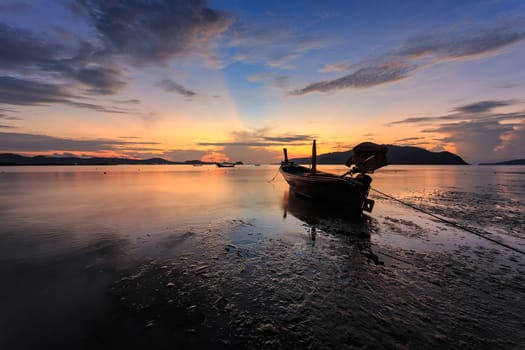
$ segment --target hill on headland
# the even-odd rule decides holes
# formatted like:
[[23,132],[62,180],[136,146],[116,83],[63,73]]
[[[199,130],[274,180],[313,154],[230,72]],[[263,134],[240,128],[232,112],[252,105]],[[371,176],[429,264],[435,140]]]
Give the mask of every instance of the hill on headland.
[[[387,155],[389,165],[390,164],[432,164],[455,165],[464,165],[468,164],[459,156],[450,152],[445,151],[441,152],[434,152],[426,150],[422,148],[410,146],[403,146],[387,145],[388,150]],[[344,152],[335,152],[318,155],[317,160],[318,164],[343,164],[348,158],[352,156],[352,151],[346,151]],[[310,163],[311,159],[309,158],[297,158],[292,160],[299,163]]]
[[94,157],[92,158],[70,157],[63,157],[41,156],[28,157],[9,153],[0,154],[0,165],[138,165],[183,164],[209,164],[198,160],[191,160],[183,162],[174,162],[166,160],[162,158],[138,159]]

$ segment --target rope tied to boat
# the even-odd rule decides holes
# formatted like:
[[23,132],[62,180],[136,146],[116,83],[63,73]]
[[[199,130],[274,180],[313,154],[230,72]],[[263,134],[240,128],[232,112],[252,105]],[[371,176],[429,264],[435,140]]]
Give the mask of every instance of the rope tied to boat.
[[279,173],[279,169],[278,168],[275,174],[272,179],[267,181],[269,183],[273,182]]
[[525,255],[525,251],[519,249],[486,236],[487,233],[483,234],[464,226],[436,215],[428,211],[394,197],[394,196],[385,193],[370,186],[370,189],[390,199],[400,203],[415,210],[425,214],[434,218],[442,222],[464,231],[475,235],[481,238],[511,250],[520,254]]

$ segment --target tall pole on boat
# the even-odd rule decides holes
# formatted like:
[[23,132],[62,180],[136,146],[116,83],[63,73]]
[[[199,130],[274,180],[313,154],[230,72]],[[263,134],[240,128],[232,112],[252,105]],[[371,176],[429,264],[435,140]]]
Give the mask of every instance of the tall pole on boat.
[[288,158],[287,149],[285,148],[283,148],[284,157],[284,161],[287,162],[288,162]]
[[313,140],[312,151],[311,169],[311,172],[314,173],[316,172],[317,159],[316,148],[316,140]]

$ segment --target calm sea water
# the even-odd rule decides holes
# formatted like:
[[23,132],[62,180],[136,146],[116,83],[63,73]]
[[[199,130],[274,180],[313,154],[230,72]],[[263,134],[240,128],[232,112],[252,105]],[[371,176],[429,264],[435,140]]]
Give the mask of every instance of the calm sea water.
[[[1,349],[138,347],[153,345],[167,349],[172,344],[190,347],[328,348],[346,346],[360,348],[518,348],[523,345],[525,320],[523,311],[524,277],[523,256],[372,191],[370,197],[377,201],[372,215],[362,220],[348,219],[334,208],[318,207],[288,194],[288,187],[274,165],[252,166],[246,165],[227,170],[210,166],[0,167],[0,339]],[[525,168],[480,166],[389,166],[374,173],[372,188],[525,252]],[[343,174],[344,168],[325,165],[323,169]]]

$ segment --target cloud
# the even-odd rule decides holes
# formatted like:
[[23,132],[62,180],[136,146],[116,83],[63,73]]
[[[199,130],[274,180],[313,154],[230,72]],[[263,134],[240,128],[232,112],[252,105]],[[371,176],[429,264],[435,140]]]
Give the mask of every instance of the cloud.
[[203,146],[232,146],[255,147],[277,146],[287,144],[301,145],[305,143],[309,143],[316,137],[313,135],[288,133],[272,136],[267,135],[272,132],[270,128],[260,128],[260,129],[250,130],[237,130],[231,132],[232,141],[222,142],[201,142],[197,144]]
[[190,98],[198,94],[188,89],[187,89],[181,85],[172,80],[168,79],[164,79],[156,84],[158,86],[164,90],[164,91],[171,92],[175,92],[179,94]]
[[204,0],[181,1],[165,0],[148,1],[144,0],[111,1],[101,0],[76,0],[75,5],[76,12],[87,17],[96,29],[105,45],[105,49],[109,55],[119,55],[126,58],[128,62],[138,65],[144,65],[164,63],[178,55],[185,55],[191,52],[197,44],[208,40],[221,34],[230,26],[232,19],[224,13],[209,8]]
[[[231,132],[231,141],[223,142],[199,142],[197,146],[221,147],[215,151],[224,158],[215,158],[219,161],[225,160],[249,162],[262,163],[276,162],[280,157],[282,152],[267,148],[288,145],[309,145],[316,136],[304,134],[286,133],[276,135],[272,135],[271,129],[267,128],[262,128],[253,130],[238,130]],[[224,159],[225,155],[228,159]]]
[[491,111],[493,108],[505,106],[512,105],[516,103],[515,101],[502,101],[488,100],[486,101],[482,101],[461,106],[459,106],[453,110],[457,112],[470,113],[482,113]]
[[314,82],[305,87],[291,91],[289,95],[298,96],[313,92],[326,93],[351,88],[367,88],[401,80],[410,76],[416,72],[416,68],[433,65],[456,59],[472,59],[498,53],[502,49],[525,40],[525,30],[522,22],[513,22],[497,23],[483,27],[474,27],[437,32],[408,39],[397,48],[388,50],[378,57],[370,57],[362,62],[351,66],[346,66],[342,64],[326,64],[319,72],[343,70],[355,67],[355,71],[347,75],[333,80]]
[[9,125],[1,124],[0,125],[0,129],[13,129],[17,128],[17,127]]
[[43,66],[49,64],[54,60],[56,60],[65,49],[63,46],[46,42],[27,30],[15,28],[0,22],[0,43],[2,47],[0,51],[0,66],[4,69],[22,67],[28,65],[32,65]]
[[51,84],[5,76],[0,76],[0,103],[7,104],[25,106],[41,106],[51,104],[58,103],[80,108],[87,109],[98,112],[125,114],[135,114],[127,110],[100,105],[74,100],[75,97],[71,92],[70,86],[66,85]]
[[323,81],[311,84],[303,88],[292,91],[288,94],[294,96],[299,96],[314,92],[323,92],[323,93],[345,89],[350,87],[357,88],[366,88],[402,80],[409,76],[417,67],[413,65],[409,65],[401,62],[393,62],[395,63],[384,64],[376,66],[371,66],[360,69],[353,73],[334,80]]
[[307,49],[298,47],[293,51],[286,52],[282,51],[280,52],[276,52],[272,55],[266,60],[266,64],[271,67],[275,68],[286,69],[290,69],[294,66],[290,63],[294,60],[296,60],[301,57],[303,53],[310,50],[309,48]]
[[127,100],[117,100],[113,101],[114,103],[125,104],[139,104],[141,101],[138,99],[131,99]]
[[128,141],[105,139],[87,139],[83,140],[60,138],[45,135],[18,133],[10,133],[0,132],[0,150],[4,151],[21,152],[39,152],[43,153],[55,151],[68,152],[94,152],[123,151],[127,148],[133,149],[144,145],[155,145],[159,143],[155,142],[144,142]]
[[430,133],[437,133],[447,135],[441,139],[445,143],[453,144],[455,148],[460,150],[476,161],[493,159],[495,155],[495,150],[502,145],[503,137],[508,134],[514,131],[513,125],[500,123],[497,121],[486,121],[466,121],[439,125],[433,128],[421,130],[421,132]]
[[504,89],[511,89],[519,86],[518,84],[512,83],[499,83],[494,86],[494,87]]
[[262,147],[249,147],[234,145],[228,145],[223,148],[223,152],[227,155],[229,161],[241,161],[247,163],[268,163],[277,161],[281,156],[281,152],[275,150],[269,149]]
[[67,103],[72,96],[66,86],[44,83],[16,78],[7,76],[0,76],[0,103],[16,105],[39,105],[53,103]]
[[439,141],[445,144],[449,144],[464,154],[468,154],[472,161],[490,161],[494,160],[523,158],[523,149],[525,149],[525,138],[522,133],[525,128],[525,112],[519,111],[504,113],[497,113],[492,110],[498,107],[504,107],[521,104],[519,101],[499,100],[486,100],[463,105],[453,109],[451,114],[439,116],[408,118],[388,124],[390,125],[403,124],[423,124],[427,126],[419,131],[423,133],[441,135]]
[[525,39],[525,31],[514,24],[498,24],[489,28],[477,29],[473,29],[465,31],[448,32],[425,35],[408,40],[404,44],[396,53],[402,56],[411,57],[417,59],[424,57],[433,56],[438,59],[447,59],[465,58],[492,53],[502,48],[516,43]]
[[318,70],[318,72],[323,73],[340,72],[344,72],[349,71],[354,68],[354,65],[349,63],[345,61],[345,62],[336,63],[330,64],[325,64],[322,68]]
[[66,101],[65,104],[75,107],[79,108],[88,109],[95,112],[108,113],[116,114],[137,115],[145,117],[139,113],[125,109],[114,107],[109,107],[101,105],[83,102],[73,101]]
[[521,113],[489,113],[495,108],[516,105],[520,103],[519,101],[509,100],[484,100],[456,107],[452,110],[453,113],[445,115],[433,116],[412,117],[393,122],[386,124],[389,126],[401,124],[415,124],[432,123],[448,121],[481,120],[481,119],[488,120],[490,119],[500,121],[521,118]]
[[[434,150],[439,150],[440,152],[444,148],[440,145],[436,146],[431,142],[429,142],[429,139],[422,137],[408,137],[406,138],[398,139],[393,142],[393,143],[398,145],[415,146],[419,146],[425,148],[431,148]],[[437,140],[441,142],[443,141],[441,140]]]
[[[0,69],[9,76],[1,77],[0,89],[12,86],[13,90],[3,89],[0,103],[19,105],[42,105],[62,103],[77,107],[115,113],[123,111],[94,105],[86,99],[86,95],[107,95],[116,94],[126,87],[129,79],[125,77],[127,63],[140,66],[164,64],[172,58],[203,51],[205,46],[214,47],[212,39],[223,33],[229,26],[232,20],[229,16],[208,7],[205,1],[132,0],[116,2],[97,0],[75,0],[72,5],[77,14],[87,18],[95,30],[96,36],[84,36],[56,27],[50,31],[35,32],[0,23]],[[172,83],[168,88],[189,97],[196,93]],[[22,86],[29,88],[25,95]]]
[[[51,81],[74,82],[85,88],[87,93],[104,95],[115,94],[127,85],[123,78],[123,72],[110,62],[101,62],[105,65],[99,64],[95,47],[85,42],[68,47],[65,43],[58,44],[52,42],[50,34],[46,40],[36,36],[33,32],[24,29],[14,28],[0,23],[0,64],[3,69],[24,77],[38,76]],[[71,94],[75,93],[80,97],[80,92],[71,85],[69,89]]]
[[395,142],[398,143],[403,143],[408,142],[419,141],[423,139],[419,137],[407,137],[409,138],[404,138],[396,140]]
[[268,72],[263,73],[255,74],[248,77],[248,80],[254,82],[263,82],[272,86],[280,88],[286,88],[290,86],[291,78],[290,76]]
[[[224,150],[210,149],[183,149],[165,150],[155,147],[160,142],[140,141],[135,141],[142,138],[135,136],[127,136],[116,139],[70,139],[34,134],[6,132],[0,132],[0,152],[9,152],[33,154],[49,154],[57,156],[90,156],[100,156],[100,154],[108,154],[108,156],[116,156],[138,158],[148,158],[159,157],[174,161],[198,160],[209,161],[223,161],[231,159],[247,161],[268,162],[273,160],[280,153],[262,148],[233,144],[225,144]],[[5,127],[0,124],[0,129]],[[228,157],[224,152],[228,152]]]
[[197,145],[202,146],[233,146],[254,147],[263,147],[273,145],[276,143],[270,142],[265,142],[261,141],[261,142],[256,141],[244,142],[230,141],[232,142],[198,142]]
[[115,69],[103,67],[89,67],[76,70],[73,75],[76,80],[88,86],[89,87],[88,92],[90,93],[103,95],[114,94],[126,86],[127,82],[121,81],[121,73]]
[[0,119],[13,121],[18,120],[22,120],[22,118],[8,115],[1,112],[6,112],[10,113],[14,112],[13,110],[3,109],[0,108]]
[[281,24],[276,25],[272,28],[262,28],[255,26],[238,23],[228,31],[228,45],[232,47],[236,50],[236,54],[228,60],[250,64],[261,63],[273,68],[288,69],[292,67],[292,62],[308,52],[321,49],[335,42],[332,38],[324,38],[298,33]]
[[268,141],[280,143],[302,142],[310,142],[315,138],[313,135],[297,134],[290,134],[292,135],[275,136],[271,137],[269,136],[265,136],[264,139]]
[[389,126],[401,124],[407,124],[428,123],[433,123],[437,121],[455,120],[459,117],[457,115],[453,114],[454,115],[434,116],[433,116],[412,117],[388,123],[387,126]]

